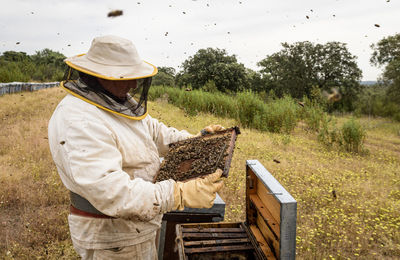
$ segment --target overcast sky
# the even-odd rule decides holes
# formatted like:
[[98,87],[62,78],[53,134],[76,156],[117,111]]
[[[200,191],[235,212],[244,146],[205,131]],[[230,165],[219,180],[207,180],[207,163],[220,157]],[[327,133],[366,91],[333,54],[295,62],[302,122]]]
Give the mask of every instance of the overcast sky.
[[[37,50],[49,48],[69,56],[87,52],[94,37],[102,35],[114,34],[132,40],[136,46],[141,57],[157,66],[169,66],[177,68],[186,59],[194,54],[201,48],[209,47],[226,49],[229,54],[235,54],[240,62],[249,68],[258,70],[256,63],[267,56],[281,50],[281,42],[309,41],[323,44],[329,41],[337,41],[346,43],[350,52],[358,57],[358,64],[363,73],[363,80],[376,80],[383,69],[369,65],[371,51],[370,45],[387,36],[400,32],[400,0],[240,0],[137,0],[133,1],[103,0],[91,1],[85,0],[0,0],[0,53],[9,50],[26,52],[33,55]],[[116,9],[123,10],[123,16],[108,18],[107,13]]]

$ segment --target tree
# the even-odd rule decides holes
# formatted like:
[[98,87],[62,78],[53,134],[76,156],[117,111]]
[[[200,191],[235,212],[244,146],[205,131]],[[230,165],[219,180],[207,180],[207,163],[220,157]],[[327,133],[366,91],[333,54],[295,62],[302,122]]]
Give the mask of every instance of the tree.
[[251,90],[255,92],[259,92],[264,90],[264,88],[261,74],[258,72],[248,68],[246,68],[246,73],[247,81],[249,85]]
[[23,81],[58,81],[62,80],[64,74],[67,66],[63,61],[66,57],[62,54],[49,49],[45,49],[41,51],[37,51],[35,55],[28,55],[24,52],[6,51],[0,56],[0,82]]
[[370,61],[373,65],[380,67],[385,66],[382,76],[382,80],[387,86],[388,84],[387,96],[393,101],[400,103],[400,34],[395,34],[397,35],[385,37],[376,44],[372,44],[371,47],[374,50],[372,55]]
[[30,57],[24,52],[6,51],[0,56],[2,58],[0,59],[8,62],[21,62],[30,61]]
[[359,82],[363,73],[358,67],[356,61],[356,56],[352,55],[347,49],[346,44],[338,42],[329,42],[325,44],[314,44],[307,41],[290,44],[286,43],[282,43],[283,50],[268,56],[257,64],[261,69],[260,71],[262,75],[266,91],[273,90],[279,97],[289,93],[292,97],[299,98],[306,96],[310,97],[313,86],[317,87],[321,90],[329,91],[333,88],[339,88],[343,98],[340,103],[347,109],[352,110],[352,100],[355,99],[360,87]]
[[48,65],[55,66],[59,68],[66,68],[66,66],[63,61],[66,58],[62,53],[51,50],[47,48],[40,51],[36,51],[36,53],[35,54],[31,56],[33,61],[36,65]]
[[159,67],[158,69],[158,73],[153,77],[152,81],[152,85],[157,85],[174,86],[175,78],[175,69],[171,67]]
[[160,72],[162,72],[173,77],[175,77],[176,71],[173,67],[159,67],[158,70]]
[[213,81],[219,91],[226,92],[236,92],[248,87],[248,84],[246,76],[246,70],[243,64],[238,63],[235,55],[228,55],[226,50],[209,48],[205,49],[201,49],[193,56],[191,56],[183,62],[182,66],[183,70],[177,76],[177,84],[181,86],[190,85],[195,89],[199,89],[204,86],[208,82]]

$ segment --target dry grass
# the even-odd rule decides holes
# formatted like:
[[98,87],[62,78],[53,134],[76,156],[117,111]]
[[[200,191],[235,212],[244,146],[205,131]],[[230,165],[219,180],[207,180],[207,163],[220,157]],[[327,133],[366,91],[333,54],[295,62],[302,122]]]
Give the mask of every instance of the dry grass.
[[[298,201],[297,255],[299,259],[351,259],[358,258],[369,259],[400,258],[400,125],[380,119],[370,119],[364,118],[360,120],[367,127],[367,135],[365,147],[369,152],[363,156],[327,150],[316,141],[316,135],[307,133],[299,126],[291,136],[258,132],[244,128],[238,138],[229,178],[225,182],[225,187],[221,195],[227,204],[226,213],[226,221],[244,221],[245,159],[258,159]],[[0,258],[30,259],[34,258],[57,259],[71,259],[76,258],[70,242],[66,220],[68,204],[67,193],[59,179],[49,153],[47,141],[47,122],[56,105],[65,94],[61,90],[54,88],[31,93],[16,94],[0,97],[0,196]],[[205,125],[218,123],[227,126],[235,125],[234,121],[202,114],[194,117],[187,117],[182,110],[163,102],[150,102],[150,114],[166,124],[195,133]],[[281,163],[275,163],[272,159],[278,159]],[[334,190],[337,198],[332,195]]]
[[37,92],[30,92],[8,95],[0,97],[0,181],[2,189],[0,191],[0,252],[0,258],[11,259],[30,259],[34,258],[53,259],[70,259],[76,257],[69,239],[68,226],[66,221],[68,200],[67,193],[60,181],[50,155],[47,138],[47,123],[55,107],[65,93],[59,89],[50,89]]

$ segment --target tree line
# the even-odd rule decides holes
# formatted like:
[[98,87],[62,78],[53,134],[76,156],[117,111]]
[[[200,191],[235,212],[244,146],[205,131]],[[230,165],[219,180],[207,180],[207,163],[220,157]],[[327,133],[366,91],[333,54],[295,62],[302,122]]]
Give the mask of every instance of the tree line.
[[0,82],[24,82],[35,81],[39,82],[60,81],[62,79],[67,67],[63,61],[66,57],[61,53],[46,48],[40,51],[36,51],[34,55],[29,55],[24,52],[4,51],[0,57]]
[[[265,98],[280,98],[288,95],[300,101],[306,98],[316,100],[329,111],[335,110],[382,116],[388,116],[400,120],[400,33],[384,38],[371,46],[373,53],[370,59],[371,64],[382,68],[383,72],[378,84],[374,86],[363,86],[359,84],[363,74],[356,62],[357,57],[349,52],[345,43],[337,42],[329,42],[325,44],[314,43],[307,41],[290,43],[282,43],[282,49],[275,53],[268,55],[256,64],[261,68],[257,71],[247,68],[238,61],[236,55],[229,55],[225,49],[213,48],[200,49],[194,55],[187,58],[181,65],[181,70],[177,72],[173,67],[160,67],[159,72],[153,79],[153,85],[173,86],[186,89],[199,89],[209,92],[219,92],[231,94],[249,90]],[[63,61],[66,57],[61,53],[46,49],[29,56],[25,52],[5,51],[0,57],[0,82],[21,81],[57,81],[62,80],[66,67]]]
[[260,94],[264,99],[281,98],[288,95],[300,101],[306,98],[315,100],[329,112],[339,111],[390,117],[400,121],[400,34],[383,38],[377,43],[371,45],[373,52],[370,60],[371,64],[383,68],[382,76],[376,85],[372,86],[361,85],[362,72],[357,64],[357,57],[349,52],[345,43],[335,42],[329,42],[325,44],[317,44],[307,41],[292,43],[282,43],[282,49],[275,53],[268,55],[257,63],[259,71],[252,70],[237,61],[236,55],[230,55],[223,49],[213,48],[201,49],[182,63],[182,70],[176,73],[175,69],[168,67],[161,67],[153,80],[154,85],[174,86],[187,89],[199,89],[210,92],[236,93],[247,90]]

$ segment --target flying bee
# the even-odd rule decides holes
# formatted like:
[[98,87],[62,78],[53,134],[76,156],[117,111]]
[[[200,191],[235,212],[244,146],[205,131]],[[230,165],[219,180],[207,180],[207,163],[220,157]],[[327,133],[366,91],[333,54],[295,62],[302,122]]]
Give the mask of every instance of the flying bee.
[[123,15],[123,11],[121,10],[112,10],[114,11],[110,11],[107,16],[110,17],[115,17]]
[[329,102],[333,103],[338,101],[341,100],[342,96],[339,92],[337,88],[331,88],[332,93],[328,93],[325,91],[323,91],[323,95],[327,98],[328,102]]

